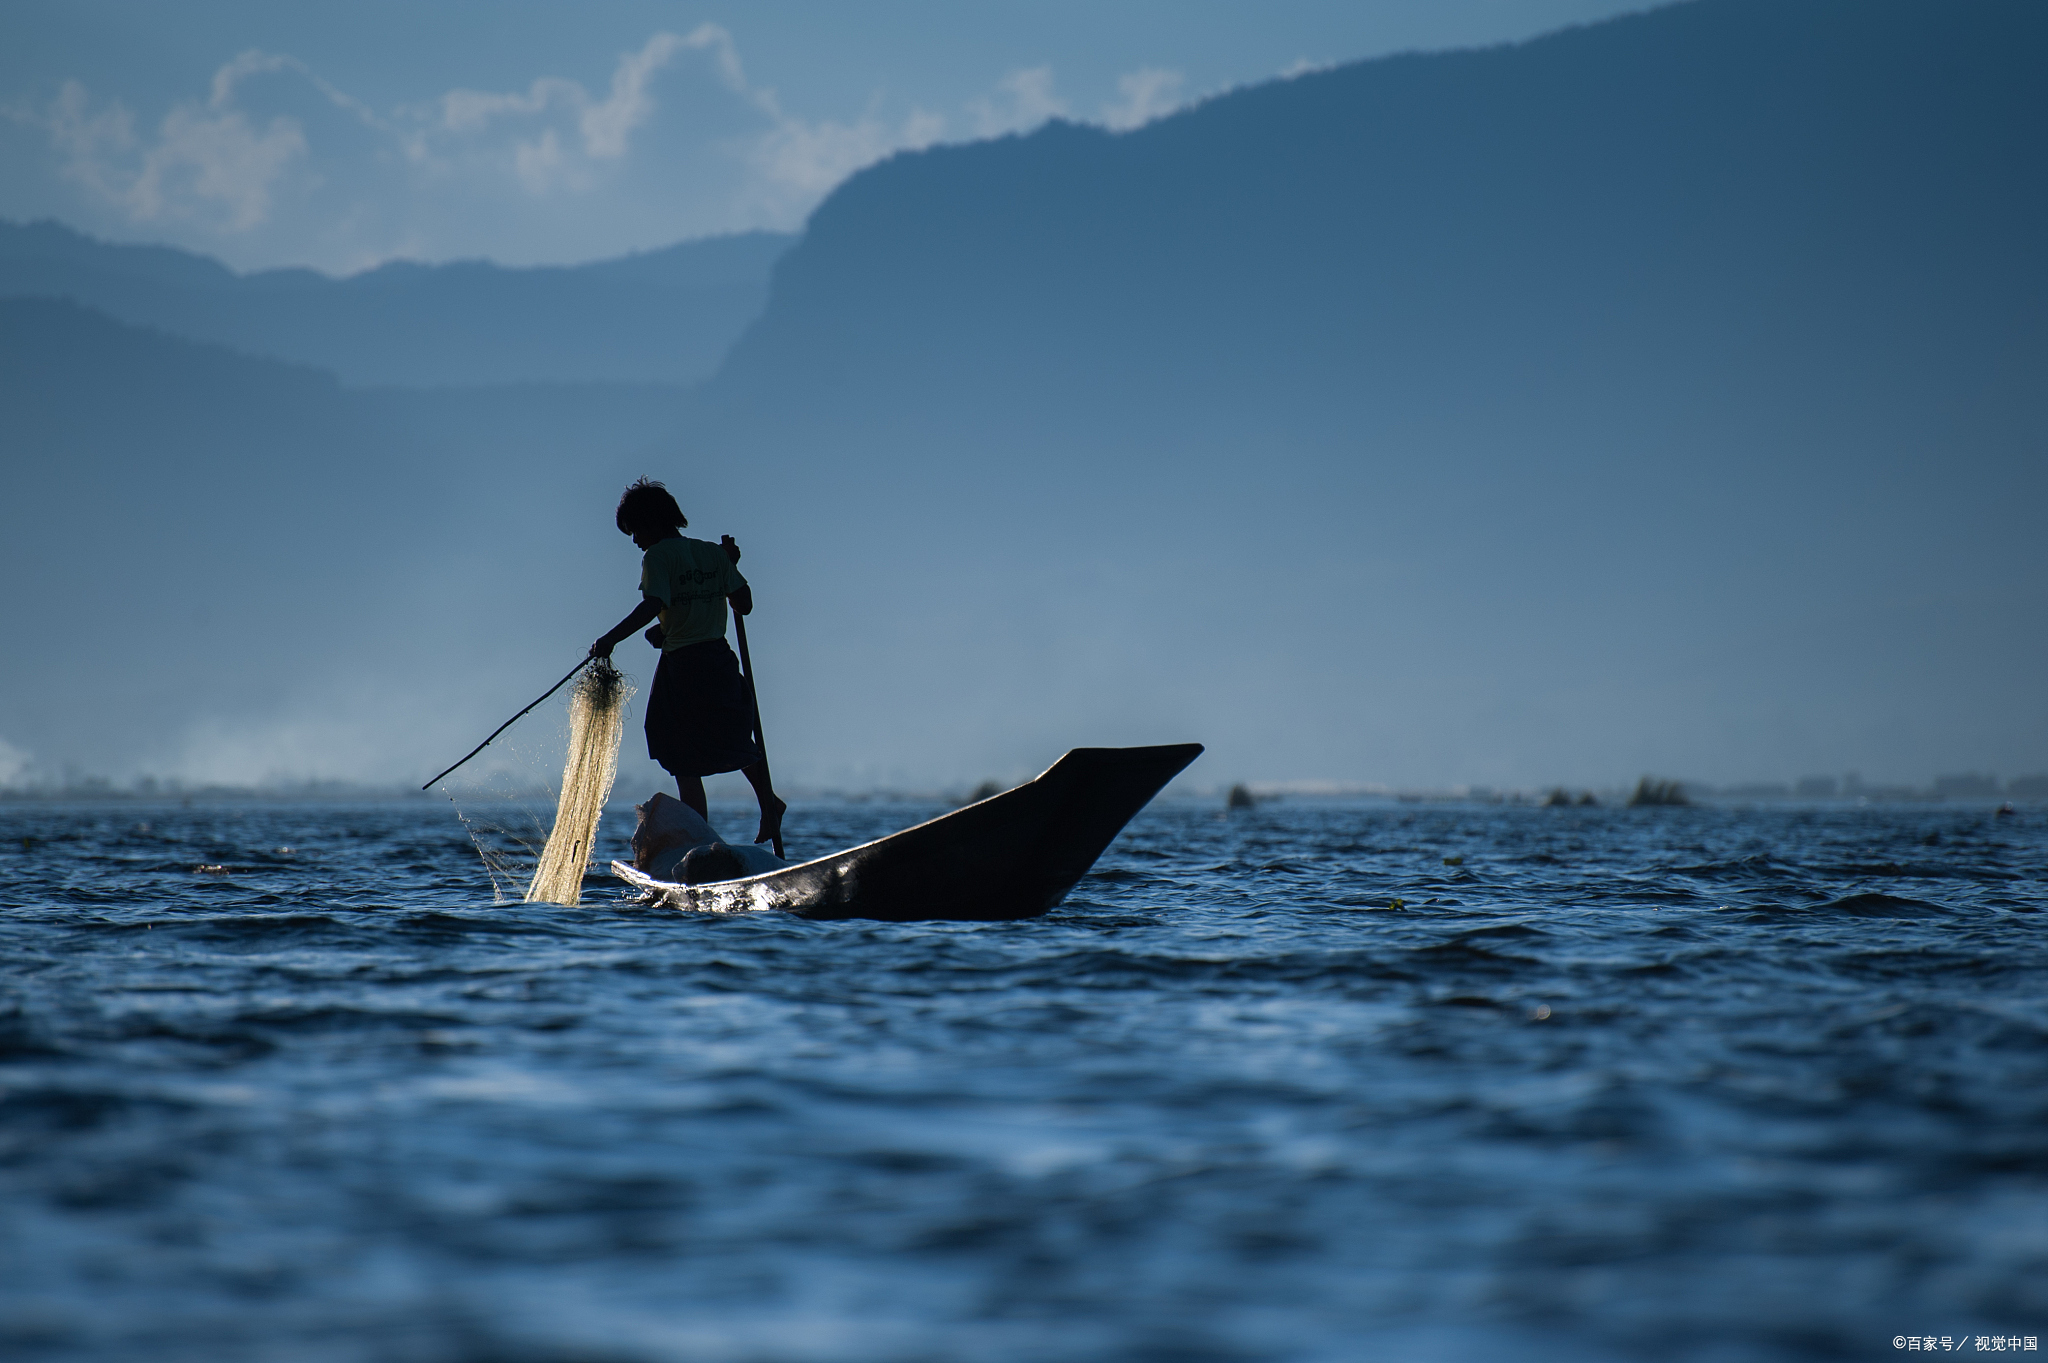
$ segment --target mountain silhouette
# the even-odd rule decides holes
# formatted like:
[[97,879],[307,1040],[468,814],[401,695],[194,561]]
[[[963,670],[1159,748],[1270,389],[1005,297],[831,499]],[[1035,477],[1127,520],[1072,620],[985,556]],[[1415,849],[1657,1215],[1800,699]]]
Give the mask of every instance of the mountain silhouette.
[[52,222],[0,224],[0,297],[68,297],[126,321],[330,370],[348,383],[424,386],[542,381],[688,382],[706,376],[763,304],[770,266],[791,238],[766,231],[686,242],[668,248],[580,266],[510,269],[479,261],[429,266],[399,261],[339,280],[304,268],[237,274],[206,258],[170,248],[104,244]]
[[1309,400],[1346,421],[1398,407],[1438,407],[1484,382],[1489,393],[1671,369],[1665,358],[1756,354],[1761,369],[1791,357],[1822,380],[1859,382],[1883,357],[1869,327],[1902,337],[1977,331],[1986,351],[2033,332],[2048,184],[2034,172],[2043,151],[2048,10],[2016,0],[1706,0],[1491,50],[1374,61],[1236,92],[1129,134],[1054,122],[1033,135],[900,156],[854,178],[817,210],[800,246],[779,264],[772,304],[729,361],[718,385],[740,402],[755,393],[822,412],[903,413],[939,389],[1002,399],[1036,421],[1048,384],[1093,405],[1061,410],[1131,412],[1151,396],[1230,414]]
[[[2048,317],[2048,9],[2014,0],[1703,0],[1495,49],[1375,60],[1234,92],[1130,133],[1056,123],[1030,135],[903,155],[854,177],[821,206],[777,271],[769,305],[702,396],[702,429],[791,501],[789,546],[852,562],[877,546],[962,645],[916,669],[917,715],[953,742],[1085,712],[1118,732],[1178,725],[1211,741],[1217,769],[1535,781],[1540,770],[1689,769],[1710,779],[1767,764],[1940,766],[1964,750],[2000,768],[2048,762],[2048,712],[2029,681],[2048,659],[2033,617],[2045,585]],[[839,577],[808,628],[877,677],[892,661],[860,628],[859,584]],[[810,736],[820,744],[883,700],[880,683]]]

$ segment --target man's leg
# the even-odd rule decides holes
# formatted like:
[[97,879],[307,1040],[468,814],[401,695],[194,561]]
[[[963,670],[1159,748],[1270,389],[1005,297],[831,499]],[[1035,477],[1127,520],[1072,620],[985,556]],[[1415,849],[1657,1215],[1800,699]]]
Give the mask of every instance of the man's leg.
[[676,779],[679,799],[686,805],[708,821],[708,803],[701,777],[677,775]]
[[767,763],[764,759],[741,769],[753,787],[760,807],[761,819],[754,843],[772,842],[776,855],[781,858],[784,854],[781,824],[787,806],[773,791]]

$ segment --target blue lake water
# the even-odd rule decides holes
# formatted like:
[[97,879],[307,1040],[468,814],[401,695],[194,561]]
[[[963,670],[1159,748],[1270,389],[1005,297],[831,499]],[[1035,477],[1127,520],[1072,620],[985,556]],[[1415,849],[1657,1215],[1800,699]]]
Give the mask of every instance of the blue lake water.
[[[1142,814],[1062,907],[1040,922],[988,925],[825,924],[649,911],[600,881],[577,909],[501,904],[447,804],[0,807],[0,1355],[30,1360],[842,1360],[1865,1359],[1902,1356],[1894,1337],[2041,1337],[2048,1317],[2048,815],[1944,807],[1776,811],[1534,809],[1297,802],[1235,813],[1165,801]],[[934,806],[800,804],[790,851],[811,856],[920,821]],[[631,816],[608,816],[609,854],[622,849]]]

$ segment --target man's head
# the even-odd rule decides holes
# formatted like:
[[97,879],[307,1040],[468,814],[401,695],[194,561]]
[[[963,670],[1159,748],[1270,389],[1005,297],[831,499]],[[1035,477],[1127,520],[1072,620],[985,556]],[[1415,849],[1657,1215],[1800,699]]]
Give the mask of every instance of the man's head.
[[658,541],[688,525],[687,519],[672,496],[660,482],[642,477],[630,485],[621,496],[616,509],[615,522],[620,531],[634,538],[637,543]]

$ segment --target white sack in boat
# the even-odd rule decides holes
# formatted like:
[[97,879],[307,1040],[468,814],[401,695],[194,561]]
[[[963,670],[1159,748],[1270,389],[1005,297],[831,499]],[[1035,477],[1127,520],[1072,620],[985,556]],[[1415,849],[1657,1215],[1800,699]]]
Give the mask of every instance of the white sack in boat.
[[[636,808],[639,821],[632,839],[633,865],[656,880],[675,882],[681,861],[693,849],[724,841],[702,816],[673,796],[660,792]],[[753,844],[726,844],[738,859],[747,876],[782,869],[787,863],[777,858],[767,847]]]

